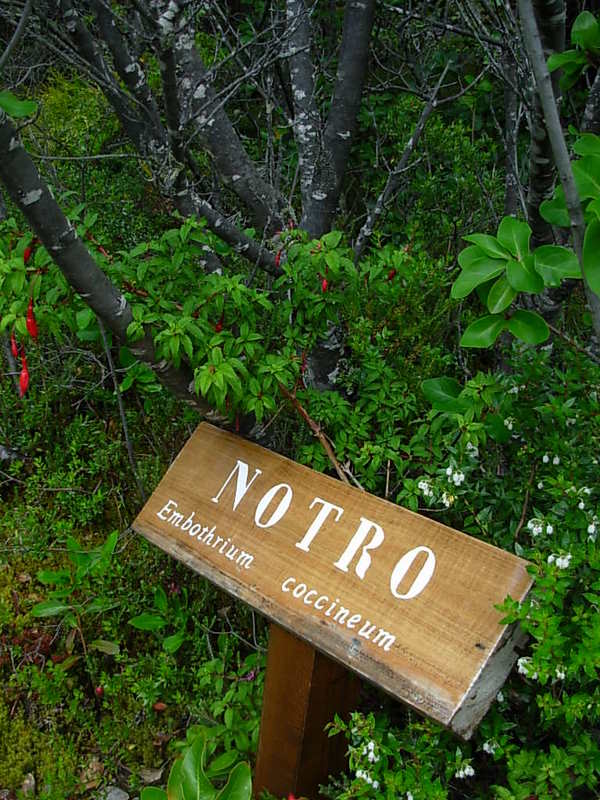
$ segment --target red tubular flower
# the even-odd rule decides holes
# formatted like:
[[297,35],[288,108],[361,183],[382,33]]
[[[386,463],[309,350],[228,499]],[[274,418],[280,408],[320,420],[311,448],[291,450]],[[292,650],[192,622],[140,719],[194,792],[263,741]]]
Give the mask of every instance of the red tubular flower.
[[215,332],[219,333],[223,330],[224,318],[224,314],[222,314],[219,320],[215,325],[214,328]]
[[30,259],[33,252],[33,247],[30,245],[25,248],[25,249],[23,253],[23,261],[25,265],[29,262]]
[[11,350],[13,357],[17,358],[18,356],[18,347],[14,331],[11,334],[10,340]]
[[321,285],[321,289],[323,293],[327,292],[328,288],[328,282],[326,278],[323,278]]
[[22,368],[20,373],[19,388],[19,392],[21,399],[25,394],[29,385],[29,374],[27,364],[23,354]]
[[26,324],[27,330],[30,335],[33,339],[37,339],[38,334],[38,330],[34,312],[33,307],[33,298],[30,298],[26,318]]
[[281,260],[282,250],[280,250],[276,253],[275,258],[275,268],[279,268]]
[[397,272],[397,270],[395,269],[391,269],[388,273],[388,281],[392,281],[395,276],[396,276]]

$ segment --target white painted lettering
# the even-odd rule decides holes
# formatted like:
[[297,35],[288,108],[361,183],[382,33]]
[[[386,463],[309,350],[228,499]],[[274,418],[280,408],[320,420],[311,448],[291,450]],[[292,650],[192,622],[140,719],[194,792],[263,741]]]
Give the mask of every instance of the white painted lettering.
[[173,511],[169,517],[168,521],[172,526],[180,527],[180,524],[183,519],[183,514],[176,511]]
[[202,528],[202,525],[199,523],[195,523],[191,528],[189,532],[190,537],[194,537],[198,535]]
[[341,606],[335,614],[333,620],[343,625],[349,613],[349,609],[345,608],[346,607]]
[[377,633],[373,638],[373,643],[379,645],[379,647],[383,647],[388,652],[394,643],[396,639],[396,637],[383,629],[380,628]]
[[319,610],[323,610],[329,601],[328,597],[324,595],[322,595],[314,602],[314,607]]
[[248,464],[238,459],[236,465],[221,488],[216,496],[211,499],[213,503],[218,503],[223,492],[236,473],[237,473],[233,509],[235,511],[237,507],[250,488],[257,477],[262,474],[262,470],[256,468],[252,478],[248,483]]
[[190,530],[193,524],[193,519],[195,514],[196,513],[192,511],[192,513],[188,517],[181,527],[182,531],[185,531]]
[[[368,551],[375,549],[381,545],[384,540],[384,533],[382,528],[378,524],[363,517],[361,517],[360,525],[339,560],[333,564],[335,567],[343,571],[348,572],[348,568],[362,544],[362,552],[355,569],[356,573],[362,580],[371,563],[371,558]],[[371,531],[374,530],[374,534],[370,542],[363,543]]]
[[165,521],[167,520],[167,515],[171,510],[171,504],[175,508],[177,507],[177,503],[174,500],[170,499],[157,514],[159,518]]
[[[431,549],[425,546],[419,546],[407,552],[397,563],[392,572],[390,579],[390,589],[392,593],[396,598],[404,600],[412,599],[419,595],[425,588],[431,579],[435,568],[436,561],[435,556]],[[417,557],[421,553],[426,553],[427,557],[418,574],[406,593],[399,593],[398,588],[403,579]]]
[[304,594],[307,590],[307,586],[303,583],[299,583],[294,589],[292,593],[294,598],[298,599],[304,595]]
[[288,584],[292,585],[296,582],[295,578],[291,577],[288,577],[282,584],[282,591],[287,592],[292,591],[288,588]]
[[335,521],[338,521],[343,513],[343,509],[318,497],[315,497],[308,508],[312,509],[316,503],[322,504],[322,507],[301,541],[296,543],[296,547],[308,553],[310,545],[332,510],[336,510],[336,516]]
[[353,614],[348,620],[346,624],[348,628],[354,628],[362,618],[362,614]]
[[[282,483],[274,486],[269,489],[262,498],[257,506],[255,514],[255,524],[261,528],[267,528],[271,527],[279,521],[286,513],[292,500],[293,492],[291,488],[288,484]],[[280,489],[284,489],[284,495],[268,520],[263,523],[261,519],[271,502]]]
[[308,598],[312,595],[317,595],[318,593],[316,590],[312,589],[311,590],[307,592],[304,598],[303,602],[308,605],[309,605],[313,602]]

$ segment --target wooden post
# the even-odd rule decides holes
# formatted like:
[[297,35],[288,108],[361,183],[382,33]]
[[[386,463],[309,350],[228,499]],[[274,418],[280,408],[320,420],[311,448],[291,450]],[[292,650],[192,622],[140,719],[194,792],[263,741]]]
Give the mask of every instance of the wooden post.
[[290,793],[314,798],[318,797],[318,786],[327,782],[328,776],[344,769],[347,744],[342,736],[330,737],[322,730],[337,714],[344,717],[357,707],[360,680],[348,670],[275,624],[271,624],[258,756],[254,784],[255,797],[266,789],[277,797],[286,797]]

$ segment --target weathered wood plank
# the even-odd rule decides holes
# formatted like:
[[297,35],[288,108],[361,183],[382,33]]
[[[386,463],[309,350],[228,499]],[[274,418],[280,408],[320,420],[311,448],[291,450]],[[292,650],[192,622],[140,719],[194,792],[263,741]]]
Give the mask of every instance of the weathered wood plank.
[[330,737],[323,731],[327,723],[332,721],[336,713],[344,718],[357,707],[359,688],[358,678],[343,667],[317,651],[309,644],[273,624],[270,628],[266,678],[261,723],[259,748],[254,781],[254,793],[257,798],[265,788],[276,796],[287,796],[290,792],[298,796],[317,797],[319,784],[326,784],[329,774],[336,774],[344,769],[346,742],[342,736]]
[[524,561],[508,553],[304,467],[238,437],[203,423],[189,440],[134,523],[134,529],[212,581],[412,707],[467,736],[481,718],[515,660],[513,648],[501,646],[510,637],[495,606],[508,596],[522,601],[532,584]]

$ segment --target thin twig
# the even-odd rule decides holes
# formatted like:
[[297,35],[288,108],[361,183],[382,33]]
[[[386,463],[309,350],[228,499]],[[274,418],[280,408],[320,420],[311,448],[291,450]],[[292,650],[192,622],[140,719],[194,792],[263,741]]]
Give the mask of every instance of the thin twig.
[[122,397],[115,369],[106,334],[105,328],[99,317],[97,317],[98,325],[102,336],[103,344],[114,386],[118,404],[119,410],[129,461],[139,494],[143,502],[146,503],[146,494],[137,470],[136,461],[128,431],[128,429]]
[[0,57],[0,71],[4,68],[12,52],[15,48],[24,32],[28,17],[32,9],[32,0],[27,0],[21,17],[14,33],[4,52]]
[[561,338],[572,347],[589,358],[593,363],[600,365],[600,358],[579,344],[557,328],[547,322],[547,324],[552,333]]
[[515,542],[517,540],[520,532],[524,524],[527,513],[530,493],[535,474],[535,465],[532,465],[526,489],[524,501],[521,516],[514,535]]
[[294,395],[283,385],[279,384],[280,391],[292,404],[309,426],[314,434],[319,440],[332,465],[335,469],[339,477],[344,483],[349,484],[349,480],[338,461],[334,453],[330,443],[318,424],[313,420],[297,398],[294,392]]

